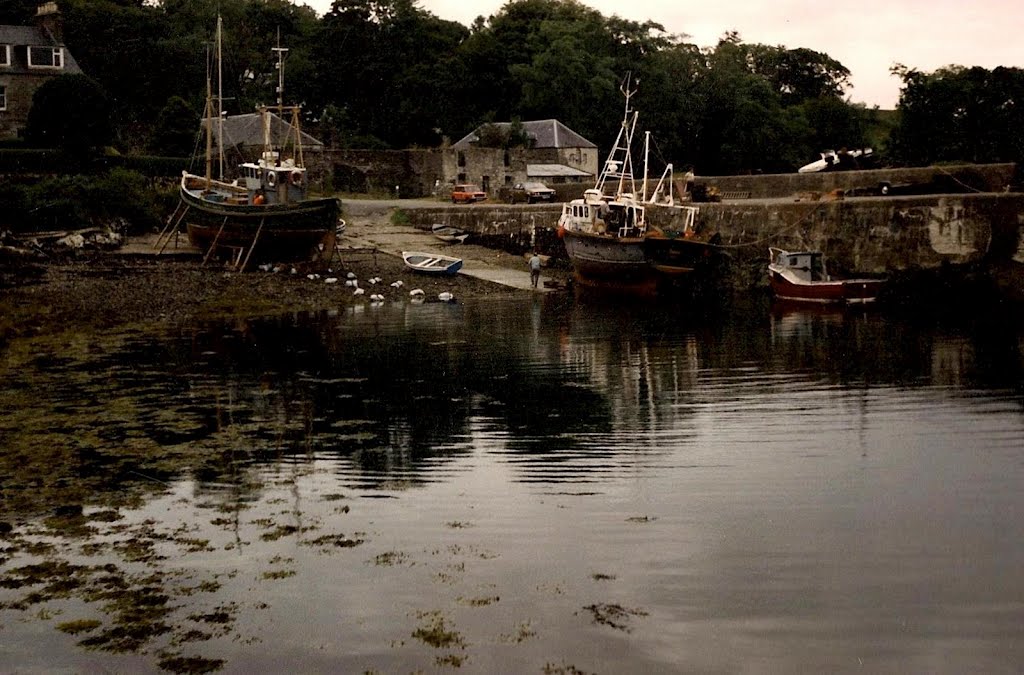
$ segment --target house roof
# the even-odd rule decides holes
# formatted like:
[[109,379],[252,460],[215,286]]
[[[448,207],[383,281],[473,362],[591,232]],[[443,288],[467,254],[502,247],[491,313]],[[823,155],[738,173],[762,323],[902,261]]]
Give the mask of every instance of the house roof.
[[[0,45],[11,45],[11,66],[0,66],[0,74],[79,74],[83,72],[68,49],[61,43],[55,41],[47,32],[36,26],[22,26],[0,25]],[[18,48],[27,46],[64,47],[64,66],[62,70],[38,69],[29,69],[27,61],[27,50]]]
[[[528,121],[520,123],[524,131],[534,142],[533,148],[596,148],[597,146],[555,119]],[[479,131],[485,125],[482,125],[452,145],[453,148],[462,149],[473,147],[479,140]],[[507,122],[492,123],[492,126],[505,130],[511,127],[511,123]]]
[[[225,146],[262,147],[264,142],[261,114],[257,112],[225,117],[223,126],[225,141]],[[294,138],[294,132],[291,124],[285,121],[272,112],[267,111],[270,118],[270,135],[272,139]],[[323,149],[324,145],[321,141],[300,130],[300,136],[303,149],[318,151]],[[214,140],[219,132],[219,125],[214,125]]]
[[527,164],[527,177],[588,177],[593,175],[591,173],[560,164]]

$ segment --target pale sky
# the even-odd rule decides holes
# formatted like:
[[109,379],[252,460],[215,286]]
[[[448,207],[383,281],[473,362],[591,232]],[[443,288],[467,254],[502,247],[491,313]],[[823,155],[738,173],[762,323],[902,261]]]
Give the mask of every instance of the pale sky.
[[[689,34],[688,41],[701,46],[713,46],[725,31],[737,30],[744,42],[812,49],[835,58],[850,71],[853,88],[847,94],[852,101],[892,109],[898,101],[900,81],[888,72],[894,62],[928,72],[950,64],[991,68],[999,66],[1024,67],[1024,0],[818,0],[720,0],[704,3],[686,3],[675,0],[585,0],[581,3],[597,10],[607,17],[614,15],[640,22],[650,19],[663,25],[668,32]],[[489,16],[504,6],[504,0],[418,0],[419,7],[439,17],[469,25],[477,15]],[[322,14],[330,8],[331,0],[297,0]]]

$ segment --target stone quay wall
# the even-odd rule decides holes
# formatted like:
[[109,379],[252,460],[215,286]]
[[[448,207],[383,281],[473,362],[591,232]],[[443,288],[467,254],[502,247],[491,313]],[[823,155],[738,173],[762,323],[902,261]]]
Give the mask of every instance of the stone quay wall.
[[[1013,269],[1015,279],[1024,265],[1024,193],[978,193],[953,195],[927,195],[908,197],[870,197],[811,201],[794,199],[742,200],[700,204],[696,221],[699,231],[718,235],[731,256],[736,287],[761,285],[769,246],[792,250],[824,250],[835,272],[907,277],[936,270],[995,271]],[[556,233],[560,205],[477,205],[469,206],[443,206],[403,210],[411,225],[427,229],[434,223],[449,224],[479,235],[489,245],[506,240],[525,246],[540,246],[544,253],[564,257]],[[650,220],[656,223],[665,215],[652,206]]]

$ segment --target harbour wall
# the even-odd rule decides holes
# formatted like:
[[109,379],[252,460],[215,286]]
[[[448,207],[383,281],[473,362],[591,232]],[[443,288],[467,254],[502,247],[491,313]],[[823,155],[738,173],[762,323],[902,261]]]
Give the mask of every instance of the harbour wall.
[[[1002,284],[1016,295],[1024,296],[1024,192],[990,192],[893,197],[749,199],[700,204],[696,222],[699,232],[717,236],[730,255],[733,281],[738,288],[763,285],[768,246],[792,250],[823,250],[833,271],[842,274],[871,274],[909,279],[938,271],[955,275],[990,273],[1008,281]],[[535,245],[547,254],[565,257],[556,233],[560,205],[476,205],[469,207],[444,206],[403,210],[411,225],[428,229],[434,223],[450,224],[475,234],[489,246],[505,241],[522,249]],[[668,212],[660,207],[651,207],[649,221],[662,224]]]

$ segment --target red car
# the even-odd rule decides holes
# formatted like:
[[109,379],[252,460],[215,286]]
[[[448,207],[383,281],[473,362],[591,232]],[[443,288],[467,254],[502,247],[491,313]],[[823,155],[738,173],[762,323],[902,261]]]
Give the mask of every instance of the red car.
[[476,184],[455,184],[451,193],[451,199],[453,203],[469,203],[486,200],[488,196]]

